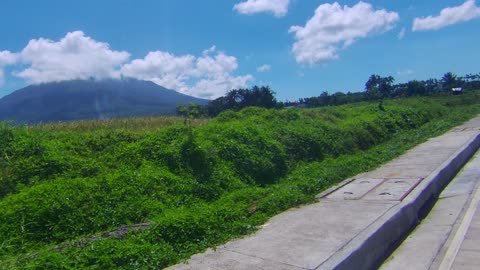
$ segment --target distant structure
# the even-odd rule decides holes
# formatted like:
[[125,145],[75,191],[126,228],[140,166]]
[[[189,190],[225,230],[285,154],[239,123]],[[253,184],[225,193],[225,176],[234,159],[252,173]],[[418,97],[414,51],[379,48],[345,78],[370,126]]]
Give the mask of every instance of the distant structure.
[[452,88],[452,92],[454,95],[458,95],[462,93],[463,89],[464,88],[458,87],[454,88]]

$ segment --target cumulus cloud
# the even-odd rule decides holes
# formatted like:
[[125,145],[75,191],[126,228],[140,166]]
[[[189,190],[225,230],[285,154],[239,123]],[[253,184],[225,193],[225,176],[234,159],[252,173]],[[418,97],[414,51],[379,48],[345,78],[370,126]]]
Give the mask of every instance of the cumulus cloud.
[[18,69],[13,74],[32,83],[42,83],[75,79],[98,78],[96,79],[129,77],[151,81],[168,88],[190,95],[206,98],[215,98],[223,95],[231,89],[244,87],[255,78],[250,75],[236,76],[232,74],[238,69],[237,58],[218,51],[214,45],[197,56],[188,54],[179,56],[163,51],[151,51],[142,59],[129,60],[130,54],[125,51],[116,51],[111,49],[108,43],[100,42],[88,37],[81,31],[69,32],[59,42],[44,38],[32,39],[24,49],[16,54],[8,51],[0,51],[0,86],[4,81],[4,66],[18,64]]
[[15,73],[15,75],[32,83],[40,83],[75,79],[100,78],[117,78],[120,76],[119,69],[122,63],[126,62],[130,56],[128,52],[111,50],[109,44],[96,41],[91,38],[86,36],[82,31],[68,32],[66,36],[59,41],[55,41],[43,38],[31,40],[28,44],[19,54],[19,60],[23,63],[29,65],[29,67],[21,71]]
[[162,86],[180,91],[187,88],[185,81],[192,76],[191,75],[194,65],[195,57],[191,55],[176,56],[167,52],[157,51],[148,53],[146,57],[142,59],[136,59],[129,63],[124,65],[121,69],[121,74],[127,77],[129,77],[152,81]]
[[0,51],[0,66],[12,65],[13,64],[17,61],[17,55],[8,51]]
[[288,7],[291,0],[248,0],[234,5],[234,10],[242,14],[251,14],[263,12],[269,12],[273,13],[276,17],[280,17],[285,16],[288,11]]
[[265,72],[270,71],[271,67],[270,65],[266,64],[265,65],[259,66],[257,69],[258,72]]
[[233,76],[229,74],[218,74],[217,76],[210,78],[205,78],[201,79],[195,83],[195,85],[188,89],[185,93],[194,96],[210,99],[216,98],[225,95],[225,93],[233,89],[245,88],[248,82],[254,79],[252,75],[237,76]]
[[14,64],[17,60],[17,55],[12,53],[9,51],[0,51],[0,86],[4,84],[4,70],[3,70],[5,66]]
[[360,2],[352,7],[346,6],[342,6],[336,2],[332,4],[322,4],[317,8],[313,17],[307,21],[306,26],[294,26],[290,27],[289,32],[295,34],[296,41],[293,45],[292,51],[298,63],[312,65],[338,58],[338,50],[349,46],[354,43],[357,39],[366,37],[372,34],[385,32],[392,29],[399,18],[398,13],[384,10],[375,10],[370,3]]
[[442,10],[441,11],[439,16],[430,16],[422,18],[415,18],[413,24],[412,31],[417,31],[436,30],[442,28],[446,26],[451,25],[462,22],[468,21],[475,18],[480,16],[480,8],[475,5],[475,0],[467,0],[464,4],[454,7],[448,7]]
[[251,75],[238,76],[234,76],[233,73],[238,67],[237,59],[222,52],[217,52],[215,46],[202,52],[202,56],[184,55],[178,56],[165,52],[160,51],[150,52],[144,59],[136,59],[123,66],[121,70],[123,76],[152,81],[158,84],[178,91],[190,95],[206,98],[215,98],[223,95],[228,91],[235,88],[245,87],[249,81],[254,79]]

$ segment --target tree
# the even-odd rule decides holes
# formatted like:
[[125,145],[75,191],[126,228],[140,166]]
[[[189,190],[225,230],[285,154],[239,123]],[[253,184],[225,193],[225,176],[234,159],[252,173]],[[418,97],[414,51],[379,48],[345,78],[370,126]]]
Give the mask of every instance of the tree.
[[471,90],[476,89],[480,89],[480,73],[478,74],[467,74],[465,77],[465,81],[463,85],[464,88],[467,89]]
[[367,99],[372,99],[370,100],[378,99],[382,99],[391,96],[391,95],[393,91],[393,85],[394,79],[392,76],[384,77],[379,76],[374,74],[375,75],[371,75],[365,85]]
[[233,110],[237,111],[246,107],[253,106],[261,107],[266,108],[273,108],[278,106],[277,100],[275,98],[275,92],[270,89],[270,87],[266,86],[259,87],[254,85],[251,89],[234,89],[230,91],[224,96],[211,101],[207,106],[208,108],[208,114],[211,116],[216,116],[221,112],[227,110]]
[[425,95],[427,90],[426,88],[425,83],[415,80],[408,82],[406,92],[407,90],[407,96],[415,96],[419,95],[421,96]]
[[240,94],[243,99],[239,106],[242,107],[255,106],[267,108],[272,108],[276,106],[277,102],[274,96],[275,94],[268,86],[264,86],[260,87],[254,86],[250,89],[241,89]]
[[441,83],[436,79],[429,79],[424,82],[426,89],[427,94],[433,95],[431,94],[436,94],[441,91]]
[[461,86],[461,80],[459,80],[455,74],[451,72],[446,72],[448,73],[445,73],[441,80],[442,84],[442,89],[445,91],[452,91],[452,88],[459,87]]
[[224,97],[220,97],[209,102],[207,106],[207,112],[209,116],[213,117],[217,115],[223,111],[233,108],[234,104],[229,102],[228,98],[225,95]]
[[184,122],[186,125],[188,121],[192,119],[200,117],[205,115],[205,108],[195,103],[191,102],[186,107],[184,103],[179,103],[178,107],[176,109],[177,115],[183,116],[184,118]]

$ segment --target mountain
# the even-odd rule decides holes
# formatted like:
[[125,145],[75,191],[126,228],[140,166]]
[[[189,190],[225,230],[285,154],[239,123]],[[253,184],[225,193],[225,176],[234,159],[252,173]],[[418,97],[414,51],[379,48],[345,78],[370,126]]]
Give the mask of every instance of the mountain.
[[186,103],[193,102],[200,104],[207,104],[208,100],[193,97],[179,93],[173,90],[167,89],[152,82],[133,79],[107,80],[95,80],[75,80],[31,85],[16,91],[0,99],[0,121],[12,120],[16,123],[28,123],[77,120],[86,119],[102,119],[137,116],[172,115],[180,102]]

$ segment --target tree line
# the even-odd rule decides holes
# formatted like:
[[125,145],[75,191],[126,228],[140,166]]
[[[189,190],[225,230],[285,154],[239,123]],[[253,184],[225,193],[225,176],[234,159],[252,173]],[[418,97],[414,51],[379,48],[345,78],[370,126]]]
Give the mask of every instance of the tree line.
[[374,74],[370,76],[365,84],[365,90],[362,92],[349,92],[345,93],[341,92],[330,94],[326,91],[322,92],[319,96],[306,98],[301,98],[296,101],[278,102],[275,97],[275,92],[268,86],[255,86],[248,88],[233,89],[224,96],[218,98],[211,101],[206,105],[202,106],[194,103],[186,104],[180,104],[177,108],[177,114],[185,117],[185,122],[188,119],[200,117],[214,117],[223,111],[230,110],[237,111],[250,106],[269,108],[296,107],[305,107],[309,108],[325,106],[331,106],[363,101],[382,100],[386,98],[394,98],[416,96],[423,96],[446,95],[453,93],[452,89],[455,88],[465,90],[480,90],[480,73],[476,74],[468,74],[464,76],[458,76],[451,72],[446,72],[441,79],[413,80],[406,83],[394,84],[395,80],[392,76],[383,77],[379,75]]
[[177,108],[177,114],[185,117],[186,121],[191,118],[202,117],[214,117],[223,111],[230,110],[237,111],[247,107],[254,106],[268,108],[282,107],[282,103],[277,101],[275,97],[275,92],[268,86],[254,86],[250,89],[246,88],[234,89],[230,91],[224,96],[218,98],[211,101],[206,105],[202,106],[194,103],[189,103],[188,105],[180,104]]
[[283,103],[287,106],[306,107],[310,108],[324,106],[339,105],[356,102],[364,101],[381,100],[387,98],[394,98],[416,96],[424,96],[447,95],[453,94],[452,88],[460,88],[463,90],[480,90],[480,73],[476,74],[468,74],[464,76],[458,76],[451,72],[446,72],[441,79],[414,80],[404,83],[395,84],[395,79],[391,76],[384,77],[374,74],[369,77],[365,84],[364,92],[350,93],[337,92],[332,95],[325,91],[317,97],[302,98],[297,101]]

